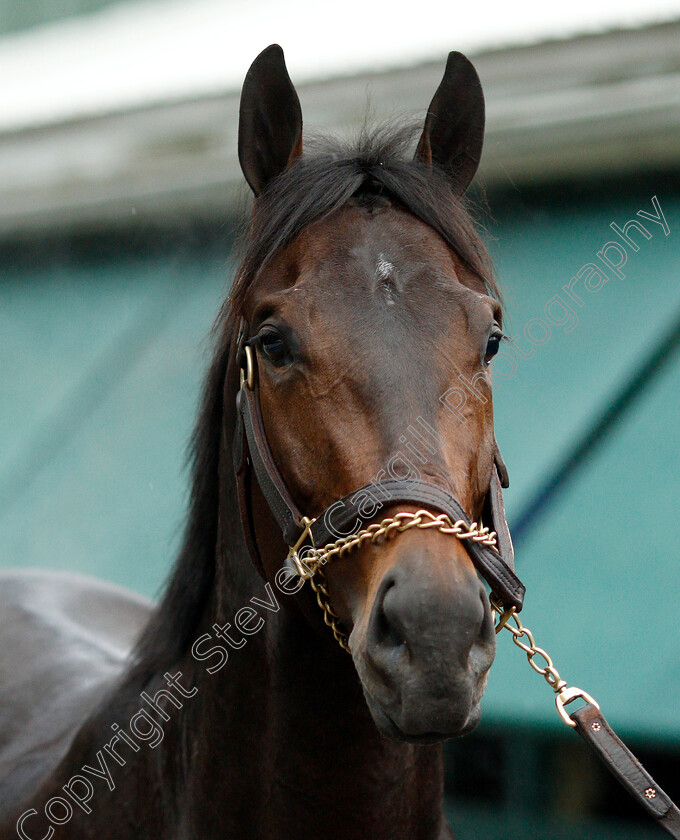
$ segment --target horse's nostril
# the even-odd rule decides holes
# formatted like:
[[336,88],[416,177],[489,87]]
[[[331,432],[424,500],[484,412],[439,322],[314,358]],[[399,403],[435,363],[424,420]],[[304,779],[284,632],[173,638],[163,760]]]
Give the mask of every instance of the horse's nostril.
[[373,606],[369,630],[369,642],[373,645],[378,645],[384,648],[396,648],[406,645],[406,632],[399,615],[399,609],[395,607],[395,596],[398,590],[395,576],[388,574],[382,581]]

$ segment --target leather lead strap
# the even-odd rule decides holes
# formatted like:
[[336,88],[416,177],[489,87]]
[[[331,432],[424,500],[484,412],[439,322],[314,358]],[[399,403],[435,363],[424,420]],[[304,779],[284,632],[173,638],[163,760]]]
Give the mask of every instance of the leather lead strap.
[[673,837],[680,840],[680,811],[668,796],[658,785],[638,760],[613,731],[601,713],[593,706],[588,704],[569,715],[575,723],[578,731],[610,771],[644,809]]

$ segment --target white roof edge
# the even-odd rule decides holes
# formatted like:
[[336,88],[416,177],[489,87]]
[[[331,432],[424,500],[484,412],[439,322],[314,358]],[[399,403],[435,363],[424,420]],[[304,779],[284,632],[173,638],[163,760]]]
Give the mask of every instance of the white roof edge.
[[[481,174],[488,186],[608,174],[641,167],[680,168],[680,20],[664,24],[510,48],[487,50],[472,56],[484,84],[487,103],[487,134]],[[0,132],[0,234],[106,226],[145,216],[159,223],[175,218],[228,216],[242,184],[236,153],[238,93],[203,90],[201,94],[116,109],[94,116],[75,116],[52,124]],[[368,90],[378,118],[397,112],[423,113],[442,74],[443,59],[404,68],[298,83],[306,124],[340,132],[362,121]]]
[[448,0],[430,0],[426,14],[403,14],[406,4],[393,3],[388,16],[381,5],[358,0],[343,0],[342,11],[320,19],[316,0],[203,0],[126,0],[92,12],[0,38],[0,77],[13,83],[0,86],[0,131],[59,122],[147,105],[239,90],[245,71],[256,54],[270,42],[282,43],[291,75],[297,84],[409,67],[437,58],[443,60],[452,47],[473,54],[492,47],[530,45],[559,34],[561,38],[666,20],[680,14],[677,0],[598,0],[572,0],[567,4],[537,4],[531,12],[500,4],[495,0],[477,0],[474,14],[459,14]]

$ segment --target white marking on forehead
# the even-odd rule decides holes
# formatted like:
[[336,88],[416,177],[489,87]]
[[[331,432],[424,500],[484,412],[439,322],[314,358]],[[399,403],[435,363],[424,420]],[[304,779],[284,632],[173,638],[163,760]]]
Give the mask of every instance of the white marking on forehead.
[[379,280],[385,280],[389,279],[394,271],[394,266],[390,262],[386,260],[382,254],[379,256],[376,268],[376,278]]

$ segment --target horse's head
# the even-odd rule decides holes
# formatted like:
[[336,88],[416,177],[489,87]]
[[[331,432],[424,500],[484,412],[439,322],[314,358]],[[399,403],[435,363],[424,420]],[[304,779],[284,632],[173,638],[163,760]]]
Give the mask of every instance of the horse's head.
[[[485,108],[478,76],[466,58],[453,52],[430,108],[414,159],[406,162],[389,143],[369,142],[349,153],[330,149],[303,156],[301,109],[278,47],[270,47],[254,62],[243,88],[238,150],[245,176],[256,194],[253,231],[234,297],[256,359],[261,410],[268,443],[283,479],[300,510],[313,517],[356,488],[387,477],[422,479],[449,490],[471,518],[479,521],[491,481],[495,452],[489,363],[500,341],[501,307],[489,293],[487,256],[460,200],[480,161]],[[414,528],[394,539],[364,546],[324,568],[333,608],[347,629],[352,656],[373,718],[383,734],[414,741],[431,741],[466,732],[478,721],[480,701],[496,648],[488,597],[463,543],[437,531]],[[283,559],[279,539],[274,546],[268,534],[275,530],[260,491],[252,487],[256,537],[267,576],[272,580]],[[320,616],[300,599],[310,621],[320,625]],[[394,505],[381,511],[381,518],[397,511]]]

